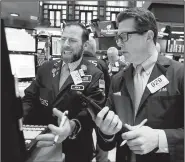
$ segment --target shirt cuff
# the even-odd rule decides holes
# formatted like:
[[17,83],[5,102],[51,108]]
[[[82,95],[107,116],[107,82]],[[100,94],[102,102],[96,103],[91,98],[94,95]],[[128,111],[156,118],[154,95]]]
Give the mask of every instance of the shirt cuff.
[[109,135],[111,136],[103,134],[100,130],[99,128],[98,131],[98,132],[101,138],[106,142],[112,142],[114,139],[115,135]]
[[158,130],[158,137],[159,141],[158,148],[159,148],[156,153],[169,153],[168,144],[166,135],[164,131],[165,130]]

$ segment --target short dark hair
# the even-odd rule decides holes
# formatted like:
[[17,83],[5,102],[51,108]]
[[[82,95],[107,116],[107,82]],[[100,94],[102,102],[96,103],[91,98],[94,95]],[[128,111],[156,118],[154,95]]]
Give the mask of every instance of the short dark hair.
[[83,24],[76,22],[69,22],[71,23],[67,23],[64,28],[65,30],[66,27],[75,26],[80,26],[78,27],[82,28],[83,32],[82,33],[82,42],[85,43],[88,39],[89,41],[89,32]]
[[153,13],[150,11],[146,9],[138,7],[134,7],[136,8],[132,8],[126,9],[126,10],[119,13],[117,17],[117,23],[119,23],[124,20],[130,18],[134,18],[135,22],[135,29],[140,32],[142,33],[144,31],[148,30],[152,30],[154,32],[154,36],[153,40],[156,45],[157,36],[158,32],[157,26],[156,19]]

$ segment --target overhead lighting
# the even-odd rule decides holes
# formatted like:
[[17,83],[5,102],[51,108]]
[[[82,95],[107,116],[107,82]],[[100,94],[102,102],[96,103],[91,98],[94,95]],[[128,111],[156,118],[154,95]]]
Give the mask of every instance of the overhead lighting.
[[165,31],[165,27],[163,27],[162,29],[161,27],[161,32],[164,32]]
[[168,36],[169,34],[168,33],[158,32],[159,35],[163,35]]
[[174,31],[170,32],[173,34],[184,34],[184,32]]
[[41,7],[43,4],[43,2],[41,1],[39,3]]
[[34,20],[38,20],[38,17],[34,16],[32,16],[31,14],[30,19]]
[[185,41],[181,38],[177,39],[175,40],[177,41]]
[[16,17],[18,17],[20,15],[16,13],[12,13],[9,15]]
[[182,38],[184,38],[184,36],[179,36]]

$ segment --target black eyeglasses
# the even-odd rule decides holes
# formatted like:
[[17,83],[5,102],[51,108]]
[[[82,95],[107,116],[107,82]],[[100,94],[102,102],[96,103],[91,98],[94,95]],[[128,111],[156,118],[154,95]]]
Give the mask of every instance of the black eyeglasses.
[[117,43],[118,45],[120,40],[120,43],[124,43],[124,42],[128,41],[128,35],[131,34],[142,34],[148,31],[149,30],[144,30],[146,31],[135,31],[127,32],[123,32],[118,35],[115,36],[116,43]]

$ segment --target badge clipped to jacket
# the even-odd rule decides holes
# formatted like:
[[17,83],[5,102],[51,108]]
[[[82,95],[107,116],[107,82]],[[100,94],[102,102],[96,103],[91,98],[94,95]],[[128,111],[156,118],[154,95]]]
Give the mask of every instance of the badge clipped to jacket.
[[155,93],[156,92],[168,84],[169,84],[169,80],[163,75],[161,75],[155,79],[149,83],[148,82],[147,86],[151,93]]
[[82,79],[78,71],[76,70],[74,71],[73,71],[70,73],[72,78],[75,85],[82,83]]

